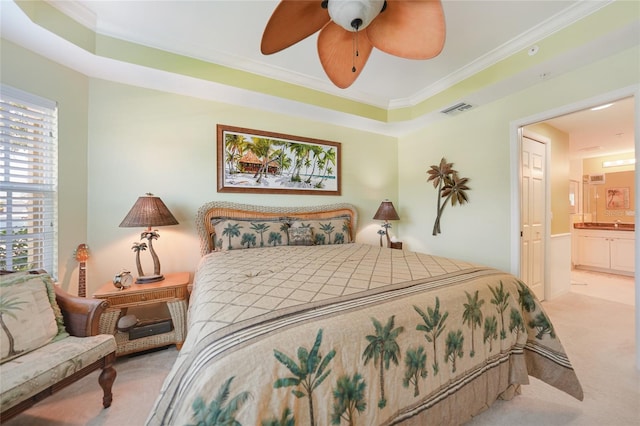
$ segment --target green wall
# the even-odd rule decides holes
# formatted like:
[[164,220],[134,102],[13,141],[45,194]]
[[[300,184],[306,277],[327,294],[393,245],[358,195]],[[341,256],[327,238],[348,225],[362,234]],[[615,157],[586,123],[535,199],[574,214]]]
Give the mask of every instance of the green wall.
[[[511,215],[513,205],[518,205],[518,179],[513,177],[511,167],[517,159],[517,138],[512,123],[520,123],[533,116],[600,95],[629,87],[637,89],[639,82],[640,50],[637,46],[603,60],[550,79],[486,105],[481,105],[456,116],[444,118],[399,140],[399,196],[404,214],[398,230],[408,249],[465,259],[512,271],[513,241],[519,241],[519,235],[512,231],[512,222],[518,218]],[[428,166],[438,164],[442,157],[453,163],[461,176],[470,178],[469,204],[461,206],[447,206],[442,217],[440,236],[431,236],[436,210],[436,193],[431,184],[426,182]],[[564,232],[564,226],[557,232]]]
[[[221,200],[264,205],[312,205],[346,202],[356,204],[360,218],[358,241],[378,243],[377,226],[371,219],[383,198],[397,201],[397,151],[395,138],[266,112],[114,83],[93,78],[90,82],[89,144],[88,227],[90,240],[94,250],[105,260],[95,266],[97,276],[104,281],[124,266],[135,271],[134,254],[130,248],[141,230],[117,227],[139,195],[151,192],[161,197],[181,224],[159,229],[161,237],[154,245],[162,264],[162,271],[194,270],[200,255],[194,220],[197,208],[208,201]],[[216,124],[221,124],[340,142],[342,150],[342,196],[216,193]],[[149,256],[143,256],[143,270],[151,269]]]
[[[0,64],[0,76],[3,83],[57,102],[59,110],[59,155],[58,159],[59,177],[58,200],[59,213],[58,276],[61,281],[70,283],[77,265],[73,253],[79,244],[88,242],[87,215],[87,182],[89,178],[87,167],[88,116],[89,110],[88,95],[89,79],[84,75],[46,59],[1,38],[0,49],[2,57]],[[73,282],[77,284],[76,271]]]

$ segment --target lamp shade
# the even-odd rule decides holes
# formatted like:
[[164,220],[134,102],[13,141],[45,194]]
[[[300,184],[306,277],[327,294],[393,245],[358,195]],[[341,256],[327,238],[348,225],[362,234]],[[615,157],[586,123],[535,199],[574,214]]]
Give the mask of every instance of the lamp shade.
[[382,202],[374,216],[373,219],[378,220],[386,220],[384,221],[393,220],[398,220],[400,219],[391,201],[387,200]]
[[159,226],[177,225],[178,222],[160,198],[149,193],[144,196],[139,197],[134,205],[118,227],[145,227],[149,228]]

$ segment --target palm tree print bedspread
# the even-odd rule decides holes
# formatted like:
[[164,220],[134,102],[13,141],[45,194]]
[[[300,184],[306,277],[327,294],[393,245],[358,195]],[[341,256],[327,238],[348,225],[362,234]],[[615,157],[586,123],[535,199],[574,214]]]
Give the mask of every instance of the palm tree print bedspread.
[[511,399],[519,385],[527,383],[530,374],[582,400],[582,389],[548,316],[527,286],[513,276],[498,270],[451,259],[354,243],[337,246],[284,247],[212,253],[203,258],[196,275],[189,310],[188,337],[148,419],[148,424],[183,425],[352,425],[431,424],[461,423],[500,397]]

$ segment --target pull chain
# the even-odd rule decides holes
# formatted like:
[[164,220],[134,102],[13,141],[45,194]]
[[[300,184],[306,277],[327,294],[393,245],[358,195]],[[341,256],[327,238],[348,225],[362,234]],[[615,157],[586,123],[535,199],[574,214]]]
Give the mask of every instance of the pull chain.
[[353,55],[352,68],[352,72],[356,73],[356,67],[355,65],[356,59],[359,55],[358,38],[358,32],[357,30],[353,32]]

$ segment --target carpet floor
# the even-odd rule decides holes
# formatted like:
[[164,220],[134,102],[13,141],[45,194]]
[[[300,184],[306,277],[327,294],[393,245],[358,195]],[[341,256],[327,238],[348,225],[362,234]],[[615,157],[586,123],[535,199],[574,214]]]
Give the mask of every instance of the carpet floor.
[[[581,402],[532,377],[529,385],[522,387],[522,394],[509,401],[499,401],[466,424],[470,426],[498,425],[521,426],[554,425],[598,426],[640,426],[640,372],[635,367],[634,314],[633,297],[634,293],[633,280],[624,278],[618,280],[608,274],[580,273],[572,276],[572,292],[543,303],[582,383],[585,397]],[[178,353],[174,346],[162,350],[130,357],[119,358],[115,366],[118,373],[113,389],[114,401],[109,410],[101,407],[101,395],[96,372],[43,401],[5,424],[9,426],[27,425],[40,426],[134,426],[143,425],[153,404],[164,379]],[[611,293],[611,289],[620,287],[628,295],[621,299],[617,297],[599,297]]]

